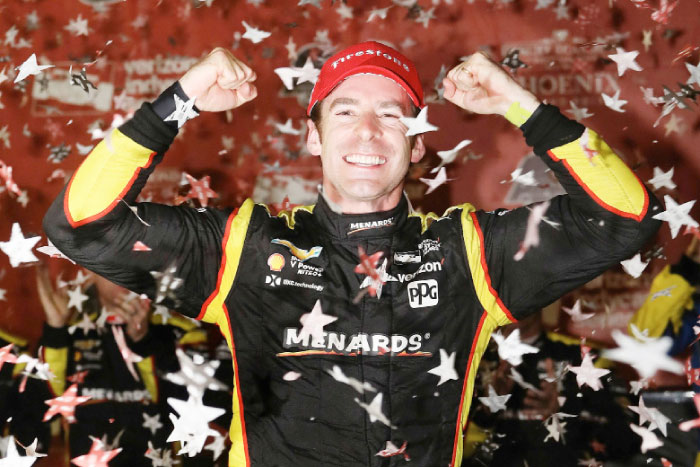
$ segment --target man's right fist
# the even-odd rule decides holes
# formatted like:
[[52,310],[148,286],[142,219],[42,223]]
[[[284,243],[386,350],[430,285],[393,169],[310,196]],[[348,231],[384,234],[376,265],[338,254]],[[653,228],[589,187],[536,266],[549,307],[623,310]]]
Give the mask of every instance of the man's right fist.
[[257,89],[252,83],[256,78],[256,74],[245,64],[224,48],[217,47],[204,58],[191,67],[179,80],[182,89],[189,98],[195,98],[195,104],[198,109],[204,111],[222,111],[236,108],[253,99],[257,96]]

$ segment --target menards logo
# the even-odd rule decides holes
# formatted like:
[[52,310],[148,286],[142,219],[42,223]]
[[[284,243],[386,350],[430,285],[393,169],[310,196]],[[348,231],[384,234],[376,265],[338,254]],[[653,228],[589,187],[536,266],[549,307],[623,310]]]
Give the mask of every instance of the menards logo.
[[381,228],[393,225],[394,217],[389,217],[391,218],[376,221],[356,222],[350,223],[349,228],[348,235],[358,232],[371,229]]
[[431,352],[422,352],[423,337],[420,333],[408,336],[397,334],[392,335],[359,333],[350,335],[344,333],[329,331],[324,331],[321,338],[313,339],[308,333],[301,336],[299,328],[286,328],[284,332],[283,347],[287,349],[296,348],[304,349],[299,352],[285,352],[276,354],[280,356],[292,356],[312,353],[335,354],[354,356],[359,354],[366,355],[379,355],[390,354],[402,356],[432,356]]

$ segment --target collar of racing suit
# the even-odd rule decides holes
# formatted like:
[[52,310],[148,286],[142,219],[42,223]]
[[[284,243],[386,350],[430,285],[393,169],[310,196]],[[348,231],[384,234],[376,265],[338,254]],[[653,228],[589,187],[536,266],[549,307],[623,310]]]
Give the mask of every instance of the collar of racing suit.
[[343,239],[350,239],[374,237],[389,237],[402,228],[406,222],[410,210],[406,195],[402,196],[397,206],[391,210],[377,212],[357,214],[346,214],[335,212],[329,205],[320,192],[313,212],[317,222],[334,238]]

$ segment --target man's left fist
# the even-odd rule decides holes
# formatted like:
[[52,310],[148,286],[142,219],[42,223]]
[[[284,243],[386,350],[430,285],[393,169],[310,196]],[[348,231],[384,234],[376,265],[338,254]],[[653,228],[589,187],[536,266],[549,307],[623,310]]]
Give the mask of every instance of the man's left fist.
[[497,63],[493,61],[481,52],[477,52],[449,71],[443,81],[445,99],[466,110],[480,114],[496,114],[505,115],[512,103],[517,101],[523,109],[533,113],[540,103],[535,95],[525,89],[516,81]]

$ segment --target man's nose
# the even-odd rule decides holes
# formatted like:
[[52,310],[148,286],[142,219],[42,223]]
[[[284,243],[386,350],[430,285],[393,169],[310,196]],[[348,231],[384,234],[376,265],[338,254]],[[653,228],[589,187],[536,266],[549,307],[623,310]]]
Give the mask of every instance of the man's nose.
[[370,140],[378,136],[381,132],[380,122],[378,117],[373,113],[366,112],[361,114],[357,121],[357,126],[356,130],[358,135],[364,140]]

